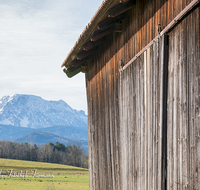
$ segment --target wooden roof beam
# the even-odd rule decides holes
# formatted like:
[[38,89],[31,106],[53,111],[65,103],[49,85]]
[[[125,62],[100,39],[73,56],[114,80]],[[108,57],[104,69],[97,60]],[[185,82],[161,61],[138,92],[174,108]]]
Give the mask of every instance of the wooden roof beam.
[[119,0],[119,3],[125,3],[131,1],[129,0]]
[[66,66],[63,70],[69,78],[70,78],[79,73],[79,71],[80,73],[82,69],[80,65],[79,67],[72,67],[66,68]]
[[80,60],[76,59],[71,62],[71,66],[74,67],[76,67],[82,65],[82,64],[88,62],[86,61],[92,57],[93,56],[90,56],[86,57]]
[[108,17],[117,17],[115,16],[119,15],[124,12],[132,8],[136,3],[136,1],[134,0],[124,3],[121,3],[115,6],[107,11]]
[[122,32],[122,24],[118,23],[115,24],[110,26],[111,27],[106,30],[103,30],[103,31],[99,29],[93,32],[90,38],[91,41],[95,41],[113,32]]
[[95,41],[113,32],[113,28],[109,28],[109,29],[103,31],[92,35],[90,38],[91,41]]
[[87,73],[88,71],[88,66],[87,65],[85,66],[81,66],[81,70],[83,73]]
[[120,32],[121,34],[122,30],[122,24],[120,23],[116,23],[115,26],[114,32]]
[[102,38],[98,39],[100,40],[94,41],[89,41],[82,46],[83,50],[87,51],[99,45],[105,41],[107,39],[104,37]]
[[111,17],[109,17],[105,19],[98,23],[97,27],[99,28],[99,29],[103,27],[111,24],[115,22],[119,22],[123,20],[124,18],[124,14],[121,14],[113,18]]
[[80,60],[92,54],[96,51],[97,51],[97,49],[99,48],[95,47],[93,48],[88,51],[82,50],[84,51],[82,51],[77,54],[76,53],[77,60]]

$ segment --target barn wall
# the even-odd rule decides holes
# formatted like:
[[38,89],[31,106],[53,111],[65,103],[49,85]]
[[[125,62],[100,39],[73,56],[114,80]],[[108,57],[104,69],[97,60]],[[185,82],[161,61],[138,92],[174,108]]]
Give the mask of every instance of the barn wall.
[[[187,5],[192,1],[188,0],[167,0],[155,1],[152,0],[148,1],[137,1],[136,7],[126,13],[126,18],[123,22],[123,34],[117,33],[108,36],[106,43],[101,45],[94,57],[88,65],[88,72],[86,75],[86,82],[88,106],[89,146],[90,189],[102,190],[151,189],[161,189],[163,175],[161,167],[162,157],[162,127],[161,123],[162,115],[162,84],[160,80],[162,76],[161,66],[162,54],[160,50],[162,46],[162,39],[151,47],[129,67],[123,73],[120,81],[119,64],[120,59],[126,63],[137,53],[151,41],[157,34],[157,24],[161,24],[163,28]],[[168,138],[167,141],[167,188],[171,189],[179,180],[184,190],[185,183],[192,179],[199,183],[199,160],[200,155],[199,140],[199,127],[200,123],[199,112],[199,69],[198,65],[199,61],[199,7],[169,33],[169,68],[167,108],[168,112],[166,116],[168,128],[167,133]],[[180,101],[184,102],[184,111],[180,113]],[[195,38],[188,37],[195,31]],[[184,178],[184,173],[186,169],[188,178]],[[182,59],[181,67],[176,64],[181,62]],[[193,54],[189,51],[193,47]],[[190,71],[195,71],[191,76]],[[195,142],[195,148],[191,148]],[[183,173],[182,177],[179,172]],[[119,101],[123,100],[123,104]],[[192,121],[194,123],[191,128]],[[192,171],[196,171],[195,175]]]

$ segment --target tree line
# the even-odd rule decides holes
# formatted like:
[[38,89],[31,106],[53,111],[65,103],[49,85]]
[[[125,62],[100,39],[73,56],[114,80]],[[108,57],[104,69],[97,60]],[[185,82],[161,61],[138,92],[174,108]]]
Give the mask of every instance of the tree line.
[[13,142],[9,141],[0,141],[0,158],[14,159],[21,160],[34,161],[52,163],[62,164],[80,167],[87,168],[88,168],[88,158],[87,154],[83,151],[81,144],[72,145],[68,145],[66,146],[62,143],[57,142],[54,144],[50,142],[50,143],[46,144],[42,144],[39,146],[26,143]]

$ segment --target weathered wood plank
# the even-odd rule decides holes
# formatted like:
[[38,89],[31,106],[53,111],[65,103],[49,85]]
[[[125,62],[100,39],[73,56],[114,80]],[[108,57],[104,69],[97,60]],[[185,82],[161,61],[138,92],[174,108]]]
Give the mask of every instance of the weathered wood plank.
[[[149,89],[150,87],[149,96],[149,128],[149,139],[148,137],[149,143],[149,150],[148,155],[149,159],[148,167],[149,165],[149,189],[153,189],[153,148],[153,118],[153,103],[154,105],[153,98],[153,85],[154,87],[153,80],[153,75],[154,77],[153,69],[154,67],[153,62],[153,58],[152,53],[153,55],[153,49],[151,45],[149,53],[150,65],[150,73],[149,83],[150,81]],[[147,52],[147,57],[148,55],[148,50]]]
[[161,173],[161,168],[159,168],[160,163],[159,163],[161,158],[158,156],[161,155],[161,151],[159,147],[160,143],[159,137],[160,125],[160,111],[161,105],[160,101],[161,85],[162,81],[161,80],[161,70],[159,54],[160,49],[160,45],[157,40],[156,43],[154,45],[156,48],[154,54],[155,54],[154,58],[155,56],[156,73],[156,89],[157,87],[156,94],[156,117],[155,115],[156,123],[155,142],[157,158],[156,168],[157,172],[157,177],[156,175],[157,180],[156,181],[157,185],[156,185],[158,190],[159,189],[161,188],[160,179],[159,180]]
[[110,113],[110,132],[111,156],[111,163],[112,181],[112,186],[113,190],[115,190],[115,178],[116,180],[115,172],[116,174],[115,167],[115,149],[116,151],[114,137],[115,132],[114,119],[115,118],[114,115],[114,93],[113,95],[114,91],[114,59],[112,55],[114,54],[113,39],[113,35],[111,39],[110,37],[111,48],[110,51],[110,55],[111,75],[109,79],[110,89],[109,101]]
[[[177,186],[179,190],[181,186],[180,179],[180,170],[182,163],[180,159],[181,156],[180,151],[181,147],[180,146],[181,142],[180,141],[180,122],[181,124],[180,118],[180,114],[181,106],[180,101],[181,87],[180,89],[181,82],[180,80],[181,74],[180,55],[180,25],[178,25],[177,28],[177,32],[176,41],[178,41],[174,44],[176,44],[176,55],[177,73]],[[179,2],[177,6],[179,7]],[[179,11],[179,8],[178,9]]]
[[[94,166],[93,166],[95,169],[94,173],[95,183],[95,188],[97,188],[98,189],[100,185],[99,176],[99,153],[99,135],[100,131],[97,124],[99,120],[99,115],[98,108],[99,110],[98,101],[98,77],[96,77],[95,79],[94,77],[94,82],[93,91],[95,91],[93,98],[94,102],[93,101],[94,108],[93,113],[94,111],[94,143],[95,155]],[[95,64],[94,67],[94,73],[98,73],[98,64]],[[99,75],[100,74],[96,75],[99,76]]]
[[[127,177],[129,172],[128,173],[129,169],[129,149],[127,148],[129,140],[128,135],[129,137],[128,133],[129,129],[128,127],[128,123],[129,109],[128,111],[129,105],[129,101],[126,100],[129,100],[128,94],[125,92],[128,92],[129,86],[129,78],[128,76],[130,75],[126,75],[126,81],[125,79],[123,86],[124,84],[124,89],[123,93],[124,97],[124,102],[123,106],[124,104],[123,110],[124,116],[123,114],[124,120],[124,148],[125,160],[123,160],[125,163],[125,169],[124,167],[125,173],[126,183],[124,184],[124,188],[127,189],[128,189],[128,185],[127,181],[128,181]],[[128,72],[129,71],[130,73],[130,70],[126,71]]]
[[[192,34],[193,48],[193,68],[193,86],[194,84],[193,93],[194,93],[193,95],[194,113],[194,130],[193,134],[194,152],[194,156],[193,160],[194,160],[193,166],[194,164],[194,170],[193,168],[194,174],[194,187],[197,188],[198,186],[198,155],[197,143],[198,137],[198,114],[197,116],[198,110],[198,87],[197,82],[198,74],[198,65],[197,58],[195,53],[196,48],[195,47],[196,39],[195,32],[196,34],[196,30],[195,21],[192,25],[193,31],[192,30],[193,36]],[[195,10],[192,14],[193,19],[195,20],[197,16],[197,12]]]
[[144,180],[145,185],[145,189],[148,189],[148,93],[147,76],[147,51],[145,51],[144,54],[144,99],[145,115],[145,182]]
[[138,141],[138,151],[139,149],[138,156],[138,162],[139,160],[138,164],[139,168],[138,166],[138,189],[141,189],[142,177],[143,177],[142,174],[142,156],[141,158],[142,150],[142,146],[143,142],[141,141],[142,135],[141,117],[141,108],[142,110],[141,104],[142,106],[141,97],[141,89],[140,91],[141,85],[141,79],[140,75],[141,69],[141,57],[139,57],[137,63],[137,68],[136,72],[138,72],[137,79],[138,77],[137,81],[138,89],[137,87],[138,91],[137,93],[138,97],[137,103],[138,109],[138,115],[137,113],[138,119],[137,129],[138,133],[137,131]]
[[163,28],[167,26],[168,22],[167,24],[167,17],[168,5],[168,1],[166,0],[164,0],[164,6],[163,4],[164,8],[163,21]]
[[[156,29],[157,27],[157,26],[161,24],[161,15],[160,17],[161,13],[161,10],[160,9],[161,5],[160,4],[161,2],[160,1],[156,1],[157,5],[156,4],[157,9],[155,10],[157,10],[156,15],[157,13],[156,18],[157,16],[157,20]],[[156,31],[156,35],[159,35],[157,33],[157,29]]]
[[[91,92],[91,96],[89,97],[91,97],[90,102],[91,100],[91,117],[92,119],[90,124],[91,130],[90,129],[91,139],[90,137],[91,141],[90,139],[91,143],[91,154],[92,152],[91,157],[92,155],[91,160],[91,164],[90,162],[91,167],[92,168],[90,168],[92,172],[91,173],[90,179],[93,179],[91,180],[92,182],[92,189],[94,186],[94,167],[93,169],[94,163],[94,152],[93,154],[94,148],[94,144],[93,140],[94,132],[94,127],[93,114],[94,116],[93,108],[94,110],[93,101],[93,97]],[[92,92],[93,82],[94,81],[90,81],[90,85],[91,89],[90,89],[91,91]],[[92,75],[93,68],[94,68],[92,64],[91,69],[91,73]]]
[[133,125],[132,123],[133,131],[133,142],[132,146],[133,152],[133,174],[132,172],[133,183],[132,181],[133,190],[137,190],[137,174],[136,176],[137,172],[136,168],[137,160],[136,156],[137,144],[135,143],[136,141],[136,133],[135,129],[136,125],[136,114],[137,110],[136,105],[136,90],[137,92],[136,85],[136,79],[135,75],[136,73],[135,69],[136,67],[134,63],[132,70],[134,72],[132,73],[133,77],[132,83],[133,91],[132,102],[133,100]]
[[158,72],[159,67],[158,64],[157,49],[158,51],[157,43],[154,43],[153,46],[153,56],[152,54],[154,61],[153,59],[154,69],[154,76],[153,74],[154,80],[154,87],[153,91],[154,103],[154,120],[153,137],[153,189],[158,190],[158,145],[157,141],[158,135],[157,137],[158,127],[158,92],[160,88],[159,84],[157,78],[158,80]]
[[179,29],[179,63],[179,97],[180,101],[179,106],[179,117],[180,123],[179,127],[180,131],[179,136],[179,167],[180,165],[179,174],[179,189],[182,190],[183,190],[183,137],[184,139],[183,134],[183,68],[182,57],[184,56],[183,53],[182,48],[181,48],[183,44],[182,39],[182,24],[180,24]]
[[190,139],[190,186],[193,188],[195,188],[195,128],[194,124],[195,110],[195,106],[194,102],[195,98],[194,85],[194,42],[195,44],[194,39],[195,35],[194,34],[195,29],[194,22],[190,22],[195,18],[193,18],[194,14],[193,16],[194,13],[191,13],[189,17],[187,18],[191,21],[188,23],[189,27],[188,35],[189,39],[188,45],[189,49],[188,54],[189,72],[189,113],[189,127],[190,133],[189,131]]
[[[105,134],[105,98],[105,94],[104,96],[105,90],[105,74],[106,76],[105,67],[105,63],[103,55],[101,58],[100,56],[100,62],[99,62],[101,70],[100,75],[100,80],[101,80],[100,84],[101,88],[100,87],[101,94],[100,98],[99,96],[101,102],[100,107],[101,110],[99,110],[101,114],[101,126],[97,126],[100,128],[100,134],[99,132],[100,140],[99,145],[102,146],[97,148],[100,148],[101,152],[102,155],[106,155],[106,145],[105,141],[107,140]],[[99,165],[100,179],[101,182],[99,188],[101,189],[106,187],[106,181],[107,179],[105,178],[106,174],[105,168],[106,162],[106,156],[103,156],[102,158],[101,154],[99,159],[100,161]],[[102,52],[103,51],[102,49],[99,53],[99,57]]]
[[115,35],[116,43],[115,48],[115,98],[116,102],[115,107],[116,105],[115,114],[115,123],[116,129],[115,133],[116,141],[116,170],[117,174],[116,183],[116,189],[121,189],[120,182],[121,177],[120,174],[120,139],[119,135],[120,129],[120,123],[119,112],[120,114],[119,105],[120,101],[119,103],[120,93],[119,95],[120,89],[120,85],[119,62],[119,55],[118,51],[119,45],[119,35]]
[[168,0],[167,3],[168,1],[167,6],[168,4],[167,11],[167,24],[169,24],[171,20],[171,1],[173,0]]
[[[88,110],[88,148],[89,164],[89,187],[92,188],[92,167],[91,163],[92,153],[91,146],[92,148],[91,141],[91,124],[90,126],[91,122],[91,110],[92,109]],[[88,108],[89,108],[93,107],[91,105],[92,100],[91,102],[91,95],[90,84],[91,86],[90,79],[90,73],[89,73],[85,75],[86,80],[87,96],[87,102]],[[91,68],[91,64],[88,64],[88,67]]]
[[164,20],[166,20],[164,14],[164,5],[163,7],[164,3],[164,0],[160,0],[160,22],[161,28],[164,28]]
[[186,181],[187,179],[186,185],[187,189],[189,187],[190,179],[190,133],[189,135],[190,131],[189,126],[190,119],[189,112],[190,108],[189,99],[189,70],[188,51],[189,35],[188,36],[189,30],[189,22],[190,22],[187,17],[186,22],[186,44],[187,50],[186,54],[187,56],[186,60],[187,66],[187,79],[186,83],[187,91],[187,97],[186,101],[187,105],[186,116],[187,120],[186,121],[186,140],[187,150],[186,155],[187,159],[186,162],[187,160],[187,164]]
[[187,91],[188,99],[187,101],[188,105],[188,121],[187,126],[188,124],[187,137],[187,143],[188,147],[187,158],[187,187],[190,187],[191,185],[191,152],[192,152],[191,147],[191,132],[190,127],[193,127],[189,125],[193,124],[191,122],[191,103],[191,91],[192,93],[191,86],[191,68],[190,63],[191,65],[191,60],[190,62],[191,57],[190,50],[189,52],[188,47],[191,48],[190,43],[191,43],[190,40],[191,31],[190,26],[190,20],[191,16],[190,14],[187,18],[187,52],[187,87],[188,93]]
[[[138,15],[136,18],[136,24],[135,22],[136,26],[135,24],[136,29],[135,40],[135,53],[136,55],[139,51],[138,52],[139,46],[140,31],[138,30],[140,30],[139,25],[139,12]],[[139,10],[140,5],[139,2],[136,2],[136,6]]]
[[[91,92],[91,94],[90,98],[91,96],[90,102],[91,100],[91,116],[92,120],[90,124],[90,129],[91,139],[90,137],[91,141],[90,139],[91,143],[91,154],[92,152],[91,157],[92,155],[91,160],[91,164],[90,162],[91,167],[92,168],[90,168],[92,172],[91,173],[90,179],[92,179],[92,189],[94,186],[94,167],[93,169],[94,163],[94,153],[93,155],[94,147],[94,142],[93,138],[94,134],[94,122],[93,118],[94,114],[93,109],[94,109],[93,100],[93,96]],[[91,90],[92,92],[93,85],[93,81],[90,81],[90,84]],[[92,64],[91,69],[91,74],[92,72],[94,67]]]
[[[145,11],[143,14],[143,16],[141,22],[142,22],[142,26],[143,26],[140,31],[141,31],[142,34],[146,34],[146,35],[143,35],[142,41],[141,45],[143,49],[145,46],[145,44],[147,44],[146,40],[147,42],[147,35],[148,35],[147,32],[147,24],[146,26],[147,19],[147,15]],[[142,5],[144,8],[144,3]]]
[[[176,189],[178,188],[178,183],[177,179],[178,173],[178,164],[177,166],[178,159],[178,155],[177,145],[178,141],[177,134],[178,123],[177,125],[178,113],[177,115],[178,111],[177,109],[178,105],[178,88],[177,90],[178,82],[178,69],[177,56],[178,58],[177,52],[177,48],[176,43],[178,43],[177,36],[177,31],[174,31],[174,38],[173,49],[172,47],[174,54],[173,52],[173,57],[174,73],[173,95],[173,131],[173,160],[174,164],[173,177],[173,188]],[[175,3],[174,4],[175,6]]]
[[194,51],[195,59],[195,64],[196,68],[195,69],[196,72],[195,77],[195,89],[196,87],[195,93],[196,91],[195,98],[195,106],[196,104],[195,111],[195,136],[196,158],[196,164],[195,175],[196,181],[195,185],[198,190],[200,187],[200,147],[200,63],[200,24],[199,20],[200,20],[199,16],[200,12],[200,7],[198,7],[196,11],[195,9],[195,14],[194,16],[196,25],[195,26],[195,53]]
[[182,183],[183,189],[187,182],[187,163],[188,165],[187,159],[187,155],[188,151],[187,146],[187,116],[188,118],[187,111],[188,107],[187,106],[187,48],[186,43],[187,43],[185,39],[187,38],[186,27],[186,20],[183,20],[181,28],[182,28],[180,36],[180,45],[181,49],[180,51],[182,56],[181,57],[182,63],[181,61],[182,67],[182,113],[182,127],[183,135],[182,139],[183,143],[183,161],[182,172],[183,170],[182,177]]
[[[124,127],[123,122],[124,124],[123,118],[124,120],[123,115],[123,102],[124,104],[123,99],[124,99],[123,94],[124,89],[123,88],[123,72],[121,72],[120,75],[120,100],[119,104],[120,108],[119,106],[120,120],[120,134],[119,132],[120,138],[120,168],[121,174],[120,172],[121,180],[120,179],[121,189],[125,188],[124,187],[124,183],[125,179],[124,168],[123,170],[124,166],[124,146],[123,148],[124,140]],[[121,55],[120,56],[121,58]]]
[[99,157],[98,164],[98,170],[99,184],[94,188],[100,189],[101,187],[101,180],[103,180],[102,175],[103,171],[102,170],[102,158],[100,157],[99,156],[100,155],[103,153],[104,153],[102,147],[102,137],[101,139],[102,132],[102,128],[99,129],[98,126],[101,126],[103,122],[103,119],[102,121],[101,116],[103,111],[101,110],[102,106],[102,102],[100,101],[99,100],[102,95],[102,86],[101,81],[102,77],[101,64],[101,60],[97,60],[99,59],[95,60],[97,68],[97,70],[98,74],[96,78],[97,82],[97,102],[97,107],[94,108],[97,109],[97,118],[96,123],[98,132],[97,137],[98,145],[94,148],[98,149],[98,156]]
[[146,4],[145,6],[147,10],[148,11],[145,11],[146,16],[147,20],[146,19],[147,24],[146,22],[147,26],[147,30],[150,32],[147,32],[147,39],[146,43],[148,44],[150,41],[150,40],[152,33],[152,18],[150,16],[152,10],[151,5],[150,3]]
[[138,58],[135,62],[134,67],[134,77],[135,83],[134,81],[135,91],[135,122],[136,120],[134,128],[135,134],[135,167],[134,175],[135,179],[135,185],[136,189],[139,189],[140,187],[140,159],[138,150],[140,150],[140,139],[139,122],[139,115],[140,111],[139,104],[139,91],[138,93],[139,87],[139,64],[139,60]]
[[152,180],[150,174],[152,173],[150,173],[152,168],[151,165],[151,156],[150,158],[151,150],[151,127],[150,129],[151,123],[151,103],[150,105],[151,99],[151,78],[150,71],[151,73],[150,60],[150,49],[151,48],[147,49],[147,100],[148,110],[147,112],[148,116],[148,120],[147,133],[148,139],[147,137],[148,141],[147,140],[148,144],[147,147],[148,151],[147,153],[148,157],[147,155],[148,161],[148,188],[146,189],[150,189]]
[[170,35],[169,38],[169,57],[168,74],[169,72],[168,79],[168,101],[167,105],[168,109],[167,120],[168,134],[167,132],[168,141],[167,151],[168,163],[167,169],[168,167],[167,174],[168,179],[167,182],[167,189],[169,190],[173,188],[173,68],[174,70],[173,65],[173,35]]
[[144,103],[144,55],[141,55],[140,58],[140,84],[139,88],[140,94],[140,121],[141,139],[141,151],[140,155],[141,163],[141,176],[140,185],[140,189],[145,189],[145,182],[144,184],[145,176],[145,140],[146,142],[145,135],[145,117],[144,112],[145,114]]
[[129,99],[129,119],[128,117],[129,121],[128,123],[129,129],[129,172],[128,177],[129,183],[128,181],[129,186],[128,189],[134,189],[133,178],[134,168],[133,161],[135,156],[134,151],[134,144],[135,146],[134,139],[134,129],[135,125],[134,124],[133,118],[135,118],[133,114],[134,114],[133,111],[134,93],[134,89],[133,84],[134,80],[133,73],[134,73],[133,66],[131,66],[129,72],[129,81],[130,79],[129,85],[129,89],[128,91],[130,96]]
[[176,1],[178,0],[173,0],[172,3],[172,19],[176,17]]
[[153,40],[156,36],[155,32],[156,28],[156,19],[155,15],[157,14],[155,14],[156,10],[156,2],[154,1],[150,2],[152,3],[152,39],[150,40]]
[[[107,157],[106,158],[106,162],[105,171],[107,172],[108,178],[109,181],[107,181],[106,188],[112,188],[113,186],[112,181],[113,183],[112,177],[113,179],[112,170],[112,158],[111,160],[112,149],[111,132],[111,123],[112,119],[110,114],[111,110],[110,104],[112,101],[110,97],[111,91],[112,90],[110,81],[112,76],[111,65],[111,61],[109,58],[109,62],[105,61],[106,63],[105,69],[106,73],[106,80],[105,89],[106,93],[104,93],[105,97],[105,123],[106,121],[105,128],[105,134],[107,143],[106,144],[106,153]],[[105,57],[107,61],[110,53],[108,49],[105,53]]]
[[[165,62],[167,58],[166,51],[167,51],[166,42],[166,36],[161,36],[163,37],[159,38],[158,45],[158,55],[159,79],[159,88],[160,86],[159,93],[159,107],[158,130],[157,142],[158,146],[158,189],[166,189],[165,184],[165,180],[164,176],[166,171],[165,170],[165,154],[166,144],[165,139],[167,135],[167,131],[165,131],[165,128],[164,121],[167,116],[166,110],[167,108],[165,104],[167,100],[166,101],[165,94],[165,87],[166,83],[165,82],[165,73],[168,68],[165,67]],[[163,0],[159,3],[161,3],[160,20],[160,25],[162,31],[166,25],[167,15],[166,13],[165,0]]]
[[[129,60],[129,27],[126,27],[124,34],[124,61],[126,64]],[[128,19],[126,19],[124,23],[125,23],[126,26],[129,26],[129,19],[130,19],[129,12],[126,12],[126,14],[128,18]]]
[[157,160],[158,161],[157,166],[158,170],[157,177],[157,183],[158,189],[162,189],[161,185],[162,173],[161,167],[162,163],[162,125],[163,107],[162,109],[163,102],[162,98],[163,80],[163,62],[162,64],[163,58],[163,41],[161,37],[156,43],[157,47],[157,51],[155,52],[158,71],[158,79],[157,84],[159,89],[157,91],[157,96],[158,96],[156,101],[158,102],[157,107],[157,114],[158,114],[156,122],[157,122],[157,134],[156,138],[157,152],[158,157]]
[[131,28],[135,27],[133,25],[133,17],[132,19],[133,15],[132,17],[133,13],[133,7],[129,12],[129,25],[128,29],[129,33],[128,40],[128,62],[133,56],[133,49],[132,51],[133,45],[132,46],[133,39],[132,41],[133,33],[133,29]]
[[149,42],[151,42],[154,38],[154,30],[155,26],[154,22],[153,13],[154,8],[153,5],[153,1],[151,2],[150,0],[149,5],[150,9],[149,13],[150,25],[150,35]]
[[[106,119],[105,117],[106,123],[105,129],[106,133],[107,143],[106,147],[107,153],[107,173],[109,181],[107,181],[107,185],[106,189],[111,189],[112,187],[112,172],[111,155],[111,149],[112,147],[111,142],[110,129],[111,131],[110,120],[113,118],[110,118],[110,108],[109,104],[110,98],[109,100],[110,88],[110,79],[112,74],[111,73],[111,65],[110,54],[110,50],[109,48],[106,52],[106,60],[109,60],[106,65],[105,67],[106,69],[106,90],[105,95],[106,103],[105,107],[106,113]],[[111,41],[109,40],[108,40],[109,42]]]

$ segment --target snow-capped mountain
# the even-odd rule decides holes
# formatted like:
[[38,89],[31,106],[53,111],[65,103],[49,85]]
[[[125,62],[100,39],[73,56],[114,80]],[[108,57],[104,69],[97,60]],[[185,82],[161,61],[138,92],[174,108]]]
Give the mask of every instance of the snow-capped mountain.
[[87,127],[87,116],[84,111],[78,111],[72,108],[65,102],[61,100],[59,101],[49,101],[45,100],[40,97],[32,95],[21,95],[17,94],[12,96],[5,96],[0,99],[0,124],[10,125],[14,125],[19,127],[38,128],[50,127],[56,125],[64,125],[82,127]]

